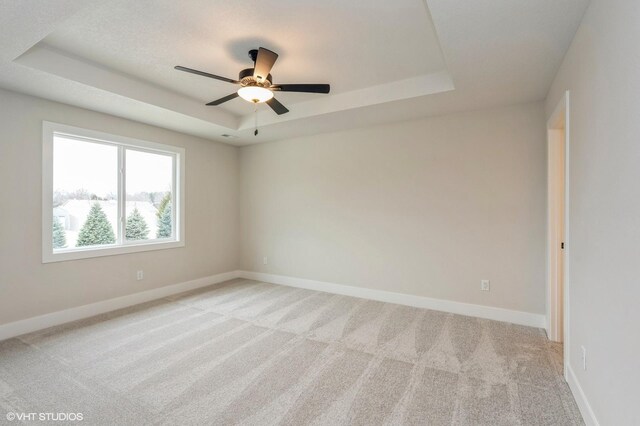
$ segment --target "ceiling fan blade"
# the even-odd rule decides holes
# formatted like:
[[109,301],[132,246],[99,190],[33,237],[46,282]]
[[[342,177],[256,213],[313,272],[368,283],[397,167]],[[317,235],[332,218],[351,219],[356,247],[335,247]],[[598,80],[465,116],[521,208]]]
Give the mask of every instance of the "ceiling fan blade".
[[286,113],[290,111],[274,97],[267,101],[266,102],[273,110],[275,112],[279,115],[285,114]]
[[178,70],[211,78],[231,83],[236,84],[240,83],[239,82],[228,78],[219,76],[205,72],[180,66],[176,66],[174,67],[177,71]]
[[278,57],[278,54],[262,47],[260,47],[256,58],[253,77],[260,81],[261,81],[267,78],[272,68]]
[[322,93],[326,94],[330,92],[330,84],[278,84],[270,87],[274,90],[286,92],[294,92],[317,93]]
[[208,106],[216,106],[233,99],[239,96],[238,95],[238,94],[239,93],[235,92],[231,94],[222,98],[215,100],[206,104]]

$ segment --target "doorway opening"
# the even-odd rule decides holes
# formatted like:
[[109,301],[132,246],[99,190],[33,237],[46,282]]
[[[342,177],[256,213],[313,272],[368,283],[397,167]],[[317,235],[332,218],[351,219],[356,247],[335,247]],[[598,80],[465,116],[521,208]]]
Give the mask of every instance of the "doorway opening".
[[567,255],[569,248],[568,241],[568,177],[569,117],[569,92],[567,91],[549,118],[547,124],[547,144],[548,160],[547,165],[548,181],[547,260],[547,333],[549,340],[564,343],[564,356],[565,364],[568,357],[568,320],[569,316],[568,305],[568,262]]

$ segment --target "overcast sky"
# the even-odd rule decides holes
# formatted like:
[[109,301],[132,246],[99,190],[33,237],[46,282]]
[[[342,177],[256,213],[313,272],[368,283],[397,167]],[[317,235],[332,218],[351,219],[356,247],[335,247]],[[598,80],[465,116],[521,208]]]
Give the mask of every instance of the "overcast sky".
[[[54,190],[71,192],[81,188],[102,197],[110,193],[117,194],[117,148],[113,146],[74,140],[56,136],[54,140]],[[127,193],[132,194],[139,192],[162,192],[170,190],[172,179],[172,160],[170,156],[128,150],[126,159]]]

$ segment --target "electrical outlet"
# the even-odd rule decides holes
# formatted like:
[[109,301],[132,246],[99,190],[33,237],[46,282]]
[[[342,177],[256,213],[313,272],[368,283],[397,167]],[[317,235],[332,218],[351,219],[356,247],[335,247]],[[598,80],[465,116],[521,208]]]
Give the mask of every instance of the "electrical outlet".
[[587,367],[586,360],[586,348],[583,346],[581,346],[582,362],[582,367],[584,368],[582,369],[586,371]]
[[481,285],[480,289],[483,291],[490,291],[490,280],[481,280]]
[[268,264],[268,260],[267,256],[264,256],[263,259],[263,264],[266,265]]
[[137,273],[137,280],[142,280],[144,278],[144,274],[143,270],[138,270]]

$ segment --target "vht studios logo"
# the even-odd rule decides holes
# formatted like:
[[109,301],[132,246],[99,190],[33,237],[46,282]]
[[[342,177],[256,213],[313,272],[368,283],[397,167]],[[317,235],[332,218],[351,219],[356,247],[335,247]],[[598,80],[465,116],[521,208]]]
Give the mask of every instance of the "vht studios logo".
[[62,421],[66,422],[81,421],[83,420],[83,413],[55,413],[51,412],[43,413],[33,413],[35,412],[27,413],[9,412],[6,414],[6,418],[8,421],[12,421],[16,420],[21,422],[28,421]]

